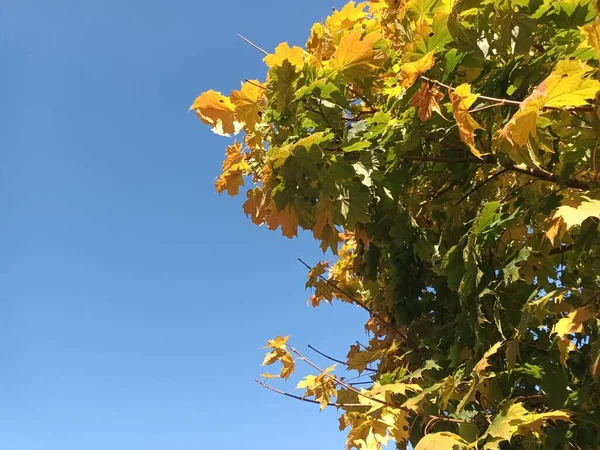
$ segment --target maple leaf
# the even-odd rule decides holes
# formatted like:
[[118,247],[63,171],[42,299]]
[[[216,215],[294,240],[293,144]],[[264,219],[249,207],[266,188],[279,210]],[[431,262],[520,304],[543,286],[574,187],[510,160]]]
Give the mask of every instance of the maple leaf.
[[262,348],[270,348],[272,349],[265,357],[263,361],[262,366],[270,365],[280,361],[282,367],[279,375],[263,374],[266,378],[274,378],[279,377],[287,380],[295,370],[295,363],[291,354],[287,349],[286,343],[289,338],[289,336],[282,337],[278,335],[275,339],[267,341],[267,345]]
[[501,442],[509,440],[516,434],[525,434],[530,430],[535,430],[540,428],[548,420],[555,421],[560,420],[570,422],[570,416],[568,412],[564,411],[551,411],[540,413],[532,413],[525,409],[522,403],[516,403],[512,400],[507,403],[503,409],[494,419],[488,428],[485,436],[492,439],[486,443],[485,449],[498,449]]
[[302,48],[295,46],[290,48],[287,42],[283,42],[276,47],[275,52],[264,57],[263,61],[270,69],[283,66],[285,61],[286,61],[293,67],[296,72],[300,70],[304,64],[304,60],[306,53]]
[[418,117],[424,122],[430,119],[434,111],[441,115],[441,111],[439,102],[443,99],[444,95],[436,86],[430,87],[429,82],[423,82],[418,92],[414,94],[411,100],[411,105],[416,107],[418,110]]
[[362,30],[354,30],[342,37],[339,44],[330,61],[331,67],[336,71],[351,79],[361,80],[372,75],[374,70],[382,66],[385,60],[382,54],[374,48],[375,43],[381,39],[381,35],[376,32],[369,33],[363,36]]
[[584,323],[589,320],[595,318],[596,314],[592,311],[590,307],[581,307],[570,312],[567,317],[561,319],[552,327],[551,335],[556,333],[559,338],[562,338],[570,334],[584,332]]
[[293,203],[288,204],[283,210],[278,210],[276,207],[274,202],[272,202],[268,209],[269,212],[265,218],[267,225],[270,230],[274,230],[281,226],[282,234],[290,239],[297,235],[298,221],[298,214],[296,208]]
[[470,116],[469,109],[478,98],[478,94],[471,94],[470,84],[462,84],[453,90],[449,88],[449,95],[453,109],[453,114],[457,123],[461,140],[465,143],[476,157],[481,158],[482,154],[475,146],[474,137],[474,131],[482,127]]
[[591,47],[595,50],[597,57],[600,57],[600,17],[597,17],[595,21],[582,27],[578,27],[584,40],[578,47]]
[[222,165],[223,173],[219,176],[215,182],[215,187],[217,192],[221,193],[226,190],[229,195],[233,196],[237,195],[240,186],[244,186],[244,181],[243,176],[249,172],[249,168],[245,154],[241,152],[241,145],[236,142],[226,148],[226,158]]
[[303,398],[311,396],[320,403],[320,409],[323,410],[330,402],[332,397],[336,398],[337,394],[336,387],[337,385],[335,376],[331,375],[331,373],[334,369],[335,365],[334,365],[327,368],[317,376],[309,375],[307,376],[297,384],[297,388],[300,389],[305,388],[306,390]]
[[389,442],[389,437],[387,433],[388,429],[388,423],[368,415],[357,413],[346,413],[340,419],[340,431],[351,425],[351,429],[348,434],[346,442],[348,449],[355,448],[359,450],[380,450],[381,445],[385,445]]
[[260,121],[260,117],[265,109],[265,93],[266,89],[263,84],[256,80],[249,80],[242,84],[241,90],[231,92],[230,98],[233,105],[235,106],[236,120],[245,124],[249,129],[253,130],[257,122]]
[[321,247],[324,252],[329,247],[334,251],[336,250],[339,240],[338,233],[335,227],[334,212],[335,205],[326,197],[326,198],[319,201],[314,207],[315,222],[313,228],[313,236],[322,241]]
[[432,50],[424,56],[413,62],[407,62],[403,64],[400,69],[400,86],[407,89],[414,84],[418,77],[434,66],[435,62],[434,55],[436,51]]
[[454,450],[462,450],[468,448],[468,443],[459,436],[450,432],[442,431],[444,432],[430,433],[423,437],[414,448],[414,450],[439,450],[443,449]]
[[551,227],[547,230],[546,235],[550,242],[554,242],[557,235],[562,238],[563,234],[574,226],[581,225],[587,219],[591,217],[600,218],[600,200],[591,198],[587,196],[581,196],[578,198],[564,200],[562,205],[555,210],[552,217],[553,221]]
[[236,120],[235,111],[235,107],[229,98],[214,90],[210,90],[203,93],[195,99],[194,103],[191,105],[190,110],[194,110],[202,122],[212,127],[212,131],[221,135],[228,136],[231,134],[237,134],[242,128],[242,124]]
[[536,137],[537,115],[545,108],[566,109],[588,105],[600,89],[600,82],[585,77],[594,69],[583,62],[575,60],[559,61],[553,72],[540,84],[536,87],[532,94],[523,101],[517,111],[501,132],[501,136],[512,144],[521,147],[525,146],[530,137]]
[[335,33],[344,30],[351,30],[355,25],[363,20],[367,16],[364,10],[367,4],[366,2],[356,4],[352,1],[343,6],[341,10],[336,10],[325,20],[325,25],[330,32]]

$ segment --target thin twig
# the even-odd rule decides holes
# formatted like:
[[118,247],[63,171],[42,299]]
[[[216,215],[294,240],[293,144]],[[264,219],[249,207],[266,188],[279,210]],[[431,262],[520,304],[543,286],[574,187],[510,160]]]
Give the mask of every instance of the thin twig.
[[457,202],[452,205],[453,207],[457,206],[474,192],[476,191],[484,185],[501,175],[509,171],[509,169],[502,169],[486,179],[479,183],[460,198]]
[[[398,330],[391,324],[382,317],[377,313],[370,308],[363,302],[357,299],[340,288],[334,283],[330,280],[319,274],[320,279],[343,295],[349,298],[359,306],[367,311],[368,313],[382,324],[395,333],[405,342],[408,343],[410,342],[407,336],[403,333]],[[300,258],[297,260],[309,270],[313,270],[313,268]]]
[[364,102],[366,106],[370,107],[371,112],[376,112],[378,111],[376,107],[365,97],[357,92],[349,85],[347,87],[348,90]]
[[268,52],[263,49],[257,45],[255,44],[245,37],[238,33],[237,36],[256,49],[261,52],[265,55],[268,55]]
[[596,165],[596,155],[598,147],[600,143],[600,138],[598,138],[595,145],[592,156],[592,164],[593,170],[595,174],[595,178],[600,181],[600,179],[598,175],[598,171]]
[[[510,171],[527,175],[542,180],[559,184],[563,184],[567,187],[580,190],[591,190],[591,183],[573,178],[566,180],[561,180],[559,176],[553,173],[546,172],[536,168],[518,166],[512,160],[500,165]],[[482,159],[474,158],[455,158],[420,155],[406,155],[402,158],[407,161],[421,161],[445,163],[469,163],[500,164],[495,155],[485,155]]]
[[256,83],[251,80],[247,79],[244,79],[245,82],[252,85],[262,89],[266,90],[266,87]]
[[[255,379],[255,383],[256,382],[265,388],[282,395],[296,399],[302,401],[315,404],[320,404],[320,402],[315,400],[308,399],[303,397],[288,393],[272,387],[264,382],[257,379]],[[363,407],[369,405],[364,405],[359,403],[355,404],[348,404],[332,403],[328,402],[326,406],[345,407]]]
[[[520,101],[509,100],[507,99],[503,99],[481,95],[478,96],[479,99],[493,101],[499,104],[494,106],[501,106],[500,103],[505,104],[521,105]],[[421,75],[420,77],[425,80],[433,83],[445,88],[453,91],[456,90],[452,86],[445,84],[433,79]]]
[[[308,349],[309,348],[317,353],[322,356],[334,362],[347,366],[347,362],[342,361],[334,358],[327,355],[315,348],[311,345],[308,345]],[[364,369],[373,372],[377,372],[377,370],[368,368]]]
[[326,372],[315,364],[310,361],[294,348],[290,346],[290,350],[298,356],[298,358],[306,363],[322,374],[326,375],[332,379],[335,383],[355,393],[376,403],[378,403],[391,408],[403,410],[410,413],[427,418],[433,419],[433,418],[448,422],[459,423],[465,422],[464,420],[441,417],[413,410],[405,407],[401,405],[393,404],[375,397],[370,397],[348,384],[342,381],[338,378]]

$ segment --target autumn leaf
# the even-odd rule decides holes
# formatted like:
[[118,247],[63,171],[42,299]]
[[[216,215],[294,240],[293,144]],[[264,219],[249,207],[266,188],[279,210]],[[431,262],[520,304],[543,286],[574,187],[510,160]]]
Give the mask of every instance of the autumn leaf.
[[236,119],[240,122],[244,123],[249,129],[253,130],[257,122],[261,120],[261,116],[265,108],[265,88],[263,84],[256,80],[250,80],[243,83],[240,91],[233,91],[230,96],[231,101],[235,107]]
[[600,89],[600,82],[585,77],[594,69],[585,63],[577,60],[563,60],[558,63],[554,71],[540,84],[536,87],[532,94],[523,101],[515,114],[502,130],[501,135],[513,145],[521,147],[525,146],[531,136],[533,139],[536,135],[537,117],[542,111],[549,108],[564,109],[586,106],[595,96]]
[[336,377],[330,374],[335,369],[335,365],[327,368],[317,376],[309,375],[307,376],[297,384],[297,388],[300,389],[304,388],[305,390],[304,398],[312,396],[320,405],[320,409],[322,410],[326,407],[333,397],[335,399],[337,395],[336,386],[337,386]]
[[563,201],[562,205],[556,209],[552,217],[552,224],[546,233],[546,237],[553,243],[557,235],[562,236],[562,234],[575,226],[581,225],[585,220],[591,217],[600,218],[600,200],[590,198],[587,196],[581,196],[580,198]]
[[227,147],[226,154],[226,158],[222,165],[223,173],[216,179],[215,186],[217,192],[221,193],[226,190],[229,195],[233,196],[237,195],[240,186],[244,186],[244,181],[243,176],[249,172],[249,168],[245,154],[241,152],[241,145],[237,142],[232,145]]
[[401,65],[400,72],[400,85],[406,89],[413,85],[414,83],[419,77],[421,75],[434,66],[435,62],[434,55],[436,51],[433,50],[414,62],[408,62]]
[[263,59],[265,63],[270,69],[283,66],[285,61],[288,61],[295,70],[295,71],[299,71],[303,66],[306,53],[302,48],[295,46],[290,48],[287,42],[283,42],[277,46],[274,53],[268,55]]
[[279,375],[263,374],[266,378],[274,378],[279,377],[287,380],[295,370],[295,363],[291,354],[287,349],[286,343],[289,338],[289,336],[282,337],[278,335],[275,339],[267,341],[267,345],[262,348],[270,348],[272,349],[265,357],[263,361],[262,366],[270,365],[280,361],[282,367]]
[[475,146],[475,130],[482,128],[471,116],[469,112],[469,108],[478,99],[478,94],[471,94],[470,84],[463,84],[454,89],[449,89],[449,95],[453,109],[453,114],[457,123],[461,140],[465,143],[476,157],[481,158],[482,154]]
[[440,450],[444,449],[453,450],[462,450],[468,448],[468,443],[463,440],[460,436],[450,432],[439,432],[435,433],[431,433],[423,437],[413,450]]
[[600,17],[597,17],[595,21],[584,26],[579,28],[582,36],[584,40],[578,47],[592,47],[595,51],[597,57],[600,57]]
[[582,333],[584,330],[584,323],[590,319],[595,318],[596,314],[588,307],[581,307],[570,312],[567,317],[560,319],[552,328],[551,334],[556,334],[560,339],[570,334],[577,333]]
[[330,32],[335,33],[346,30],[351,30],[357,24],[363,20],[366,16],[366,14],[364,10],[367,5],[366,1],[356,4],[352,1],[343,6],[341,10],[336,10],[325,20],[325,25]]
[[214,90],[210,90],[201,94],[194,102],[189,110],[194,110],[202,122],[212,127],[212,131],[218,134],[226,136],[232,134],[236,134],[242,129],[242,124],[237,121],[235,114],[235,107],[229,98]]
[[430,119],[434,111],[441,115],[441,111],[439,102],[443,99],[444,95],[435,85],[431,87],[428,82],[423,82],[418,92],[414,94],[411,100],[411,105],[417,107],[419,119],[424,122]]
[[361,80],[373,74],[373,71],[382,65],[385,60],[380,52],[374,49],[374,45],[381,37],[380,33],[373,32],[369,33],[364,36],[362,30],[354,30],[347,34],[341,39],[339,44],[330,61],[333,70],[342,74],[351,79]]
[[274,204],[274,202],[272,202],[268,209],[269,211],[265,219],[267,225],[270,230],[274,230],[281,226],[282,234],[290,239],[297,235],[298,221],[298,214],[295,206],[291,203],[286,206],[283,210],[278,210]]
[[560,420],[570,422],[570,416],[568,412],[564,411],[551,411],[540,413],[532,413],[524,408],[523,403],[516,403],[510,400],[496,417],[487,429],[486,436],[490,438],[486,444],[485,449],[500,449],[499,444],[504,441],[510,440],[515,434],[525,434],[529,431],[538,430],[548,421],[555,421]]

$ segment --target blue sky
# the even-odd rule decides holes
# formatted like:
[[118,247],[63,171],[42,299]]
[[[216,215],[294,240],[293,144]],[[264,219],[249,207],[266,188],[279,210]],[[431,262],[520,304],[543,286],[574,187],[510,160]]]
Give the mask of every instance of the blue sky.
[[0,6],[0,193],[2,250],[0,256],[0,448],[9,450],[256,449],[343,449],[344,436],[337,431],[336,411],[319,413],[317,408],[266,391],[254,383],[264,352],[258,348],[277,334],[289,332],[299,349],[310,344],[339,357],[355,339],[365,339],[361,325],[365,315],[345,304],[313,310],[306,305],[305,270],[295,258],[316,262],[321,256],[310,236],[292,240],[251,224],[241,210],[241,200],[215,194],[213,186],[228,140],[214,135],[186,110],[200,92],[212,88],[228,93],[245,78],[263,78],[265,70],[260,54],[237,38],[236,33],[244,34],[268,50],[281,41],[304,44],[310,25],[329,13],[333,4],[312,0],[301,2],[251,1],[60,1],[3,0]]

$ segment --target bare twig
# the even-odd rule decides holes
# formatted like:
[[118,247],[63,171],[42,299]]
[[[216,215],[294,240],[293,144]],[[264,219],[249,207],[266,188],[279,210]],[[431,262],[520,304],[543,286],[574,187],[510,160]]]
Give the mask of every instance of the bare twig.
[[349,84],[346,88],[357,97],[362,100],[365,104],[367,106],[370,108],[371,112],[376,112],[378,111],[376,107],[364,96],[355,91]]
[[[275,388],[269,385],[262,381],[255,379],[255,383],[256,382],[265,388],[272,391],[282,395],[302,401],[315,404],[320,404],[320,402],[285,392]],[[342,407],[363,407],[369,405],[364,405],[359,403],[355,404],[327,403],[327,406]]]
[[261,52],[265,55],[268,55],[268,52],[263,49],[257,45],[255,44],[245,37],[238,33],[237,36],[256,49]]
[[452,205],[453,207],[457,206],[474,192],[476,191],[484,185],[501,175],[509,171],[509,169],[502,169],[486,179],[479,183],[460,198],[457,202]]
[[266,90],[266,87],[263,86],[254,82],[253,81],[246,78],[247,79],[244,79],[245,82],[252,85],[262,89],[265,90]]
[[[526,175],[546,181],[564,185],[571,188],[581,190],[591,190],[591,183],[573,178],[561,181],[559,176],[555,174],[546,172],[536,168],[524,167],[520,166],[510,161],[500,165],[504,168],[510,171]],[[466,158],[457,158],[420,155],[406,155],[402,158],[407,161],[421,161],[445,163],[470,163],[499,164],[499,162],[494,155],[487,155],[481,159],[468,157]]]
[[[342,361],[338,359],[336,359],[327,355],[315,348],[311,345],[308,345],[308,349],[309,348],[317,353],[322,356],[334,362],[347,366],[347,362]],[[364,369],[373,372],[377,372],[377,370],[368,368]]]
[[[374,318],[387,328],[392,331],[406,343],[410,343],[409,339],[405,334],[398,330],[381,316],[370,308],[363,302],[357,299],[353,296],[341,289],[334,283],[330,280],[319,274],[319,278],[323,281],[329,286],[350,299],[354,302],[359,306],[364,309]],[[297,260],[307,268],[307,269],[312,270],[313,268],[300,258]]]
[[290,346],[290,350],[297,355],[299,359],[303,361],[321,373],[326,375],[332,379],[337,384],[355,393],[360,396],[368,399],[376,403],[378,403],[391,408],[398,409],[423,417],[433,419],[433,418],[447,422],[458,423],[466,422],[464,420],[442,417],[436,416],[407,408],[401,405],[394,404],[377,398],[366,395],[357,389],[325,371],[312,362],[305,357],[293,347]]
[[595,178],[599,181],[600,181],[599,174],[598,176],[598,171],[596,165],[596,155],[598,147],[600,143],[600,138],[598,138],[595,145],[592,156],[592,167],[595,174]]
[[[486,100],[496,102],[496,104],[490,106],[502,106],[508,104],[519,106],[524,102],[520,101],[512,100],[479,95],[478,99]],[[586,106],[569,108],[561,108],[549,106],[542,106],[542,109],[549,110],[567,111],[571,112],[584,111],[592,111],[594,107],[590,106]],[[456,89],[451,86],[430,78],[420,75],[420,78],[450,90],[454,91]],[[474,112],[477,110],[473,110],[470,112]]]

